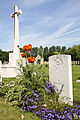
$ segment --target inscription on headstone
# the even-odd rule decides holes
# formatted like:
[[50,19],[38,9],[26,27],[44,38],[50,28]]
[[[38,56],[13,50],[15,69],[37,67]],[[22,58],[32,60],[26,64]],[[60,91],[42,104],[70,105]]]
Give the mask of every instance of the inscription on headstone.
[[[69,55],[52,55],[54,56],[50,56],[49,59],[49,78],[52,83],[55,84],[55,85],[60,92],[61,92],[60,97],[65,97],[69,99],[69,101],[73,102],[73,98],[72,85],[72,73],[71,60],[71,56]],[[68,102],[66,99],[65,102]]]

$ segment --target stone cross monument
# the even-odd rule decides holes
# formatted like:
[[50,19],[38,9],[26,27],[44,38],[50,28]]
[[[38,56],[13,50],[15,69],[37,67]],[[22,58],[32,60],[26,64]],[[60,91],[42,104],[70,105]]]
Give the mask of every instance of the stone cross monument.
[[20,58],[20,56],[19,51],[17,46],[19,45],[19,21],[18,16],[23,13],[22,12],[21,10],[18,10],[18,6],[16,4],[14,7],[14,13],[12,14],[11,15],[12,18],[14,18],[14,49],[13,53],[9,53],[9,63],[8,64],[2,65],[1,60],[0,63],[0,82],[2,82],[2,77],[7,77],[5,78],[10,77],[11,78],[12,77],[16,77],[17,75],[17,62]]
[[11,66],[15,66],[16,68],[16,63],[19,58],[19,53],[18,49],[19,43],[19,21],[18,16],[23,13],[22,12],[21,10],[18,10],[18,6],[16,4],[14,7],[14,13],[12,14],[11,15],[12,18],[14,18],[14,49],[13,53],[9,53],[9,65]]
[[17,47],[19,44],[19,21],[18,16],[23,13],[22,12],[21,10],[18,10],[18,6],[16,4],[14,7],[14,13],[12,14],[11,15],[12,18],[14,18],[14,53],[17,53],[18,51],[18,47]]

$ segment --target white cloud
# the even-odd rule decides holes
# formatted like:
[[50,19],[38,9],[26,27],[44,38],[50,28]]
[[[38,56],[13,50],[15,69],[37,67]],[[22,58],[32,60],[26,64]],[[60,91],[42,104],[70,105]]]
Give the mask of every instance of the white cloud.
[[[67,26],[62,27],[54,33],[53,33],[49,35],[45,36],[40,33],[30,33],[26,35],[21,36],[21,44],[25,43],[23,44],[29,44],[30,43],[34,46],[38,46],[42,45],[45,46],[51,43],[53,43],[54,43],[56,38],[64,34],[73,24],[74,23],[70,23],[70,24],[65,25]],[[53,44],[51,44],[51,45],[52,45]]]
[[80,40],[80,38],[78,37],[68,37],[66,38],[65,37],[56,39],[55,40],[54,44],[57,45],[63,46],[64,45],[68,47],[70,47],[76,44],[79,44]]
[[37,40],[40,36],[40,34],[36,33],[28,33],[30,34],[22,35],[20,38],[20,43],[21,47],[26,44],[33,44],[31,43],[35,42],[35,38]]
[[[23,11],[23,13],[20,19],[21,29],[23,30],[20,30],[20,44],[22,45],[30,43],[32,43],[32,45],[37,46],[44,45],[42,46],[50,45],[48,46],[55,44],[65,44],[67,45],[71,43],[75,42],[75,39],[77,40],[76,42],[79,41],[79,38],[77,38],[76,34],[77,30],[79,33],[80,17],[80,13],[79,15],[80,7],[80,0],[66,0],[60,4],[57,9],[51,8],[49,3],[49,8],[44,7],[42,10],[40,4],[41,6],[44,3],[52,2],[54,5],[56,0],[22,0],[20,6],[22,7]],[[2,36],[4,37],[5,35],[5,42],[3,41],[0,42],[0,46],[5,47],[3,48],[9,49],[9,47],[13,46],[13,44],[9,42],[12,41],[14,39],[8,36],[13,34],[9,33],[11,32],[13,28],[12,26],[8,27],[4,23],[0,25],[0,34],[1,32],[0,38],[0,40]],[[73,33],[75,37],[76,38],[71,38],[72,36],[69,38],[69,41],[67,40],[68,38],[66,38],[68,34],[72,34]],[[40,8],[36,10],[36,5],[37,6],[39,6]],[[32,11],[31,7],[34,7],[35,9]],[[25,10],[28,8],[30,10]],[[79,35],[77,36],[79,37]],[[7,44],[6,42],[7,40]],[[57,8],[57,5],[56,6]]]
[[[68,42],[68,44],[73,42],[73,40],[72,40],[73,38],[69,38],[69,39],[69,43],[67,40],[65,39],[67,39],[65,36],[64,40],[65,40],[67,41],[65,42],[63,42],[63,40],[64,39],[59,37],[64,37],[64,35],[67,35],[71,33],[75,33],[75,32],[80,30],[80,29],[76,28],[78,29],[74,28],[79,24],[80,18],[78,15],[76,18],[74,14],[78,12],[79,8],[80,2],[79,0],[68,0],[62,4],[60,8],[54,11],[49,15],[50,14],[41,17],[41,16],[39,17],[39,11],[37,11],[38,14],[36,14],[36,18],[38,18],[38,17],[40,18],[36,20],[38,21],[33,21],[35,22],[31,25],[26,26],[24,30],[28,32],[27,34],[25,33],[27,35],[22,35],[21,38],[21,44],[26,43],[28,39],[28,42],[30,42],[35,46],[43,45],[43,46],[56,44],[60,43],[64,44],[63,43],[67,45]],[[25,6],[28,7],[33,7],[37,5],[39,5],[46,2],[49,2],[49,0],[24,0],[23,2],[24,8]],[[53,26],[53,28],[51,32],[52,32],[52,34],[47,34],[48,32],[48,27],[51,27],[49,26]],[[57,30],[56,31],[54,29],[54,26],[57,26]],[[75,39],[80,40],[79,39],[79,37],[78,39],[76,35],[76,38],[74,38],[75,41]],[[44,32],[45,30],[45,34],[44,36]],[[54,31],[56,32],[54,32],[53,34],[53,30]],[[35,14],[34,15],[35,17]]]
[[67,32],[66,32],[57,36],[56,37],[56,38],[59,37],[67,35],[75,32],[80,31],[80,28],[74,30]]
[[43,38],[38,41],[38,44],[44,43],[44,44],[48,43],[56,38],[68,30],[73,24],[74,23],[71,23],[67,25],[63,27],[62,27],[54,33],[52,33],[52,34],[47,36]]
[[53,1],[51,0],[23,0],[21,4],[21,5],[25,7],[25,6],[28,7],[33,7],[39,5],[43,3]]

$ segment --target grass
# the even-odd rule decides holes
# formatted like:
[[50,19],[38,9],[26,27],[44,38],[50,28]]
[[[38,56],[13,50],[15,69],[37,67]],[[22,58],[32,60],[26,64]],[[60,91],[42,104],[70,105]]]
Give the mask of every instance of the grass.
[[76,83],[78,82],[75,81],[80,79],[80,65],[73,65],[72,68],[72,73],[73,87],[73,100],[75,103],[79,103],[80,105],[80,82]]
[[73,81],[73,101],[76,103],[80,104],[80,82],[78,83],[77,83]]
[[73,65],[72,68],[72,77],[73,81],[78,80],[80,79],[80,65]]
[[16,78],[2,78],[2,81],[10,83],[8,82],[12,81],[15,81]]
[[[0,120],[21,120],[21,115],[24,115],[24,120],[40,120],[36,115],[32,115],[34,114],[30,112],[25,112],[21,110],[20,109],[13,106],[13,107],[8,106],[10,105],[5,106],[5,99],[1,97],[0,98]],[[20,113],[20,111],[21,111],[21,112]]]

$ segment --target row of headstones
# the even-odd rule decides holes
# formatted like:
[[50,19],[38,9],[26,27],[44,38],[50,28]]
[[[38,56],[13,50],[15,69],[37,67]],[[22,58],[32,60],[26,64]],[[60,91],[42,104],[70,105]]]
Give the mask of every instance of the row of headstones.
[[72,63],[76,65],[80,65],[80,61],[72,61]]

